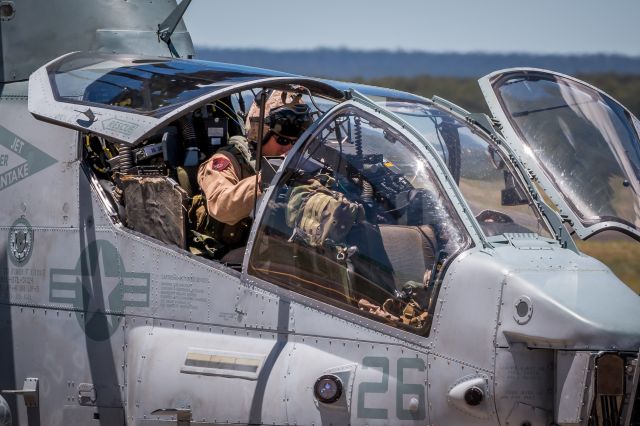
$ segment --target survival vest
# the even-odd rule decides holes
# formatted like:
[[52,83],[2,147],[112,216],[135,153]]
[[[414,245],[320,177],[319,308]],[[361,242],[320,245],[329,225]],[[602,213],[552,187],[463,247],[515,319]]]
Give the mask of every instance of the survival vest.
[[[201,191],[193,197],[189,213],[191,239],[189,248],[192,253],[214,259],[219,259],[230,250],[246,245],[252,222],[251,218],[246,218],[233,225],[229,225],[216,220],[208,214],[205,195]],[[240,166],[240,179],[256,175],[253,150],[246,138],[239,136],[235,136],[229,139],[228,145],[219,149],[215,154],[222,154],[228,157],[232,163]]]

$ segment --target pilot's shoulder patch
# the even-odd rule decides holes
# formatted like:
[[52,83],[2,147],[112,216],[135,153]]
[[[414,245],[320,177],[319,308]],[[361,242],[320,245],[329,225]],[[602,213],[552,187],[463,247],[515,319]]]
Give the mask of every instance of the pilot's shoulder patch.
[[225,157],[221,156],[222,157],[217,157],[212,160],[211,162],[211,166],[212,170],[218,171],[222,171],[226,169],[230,166],[231,163],[229,159]]

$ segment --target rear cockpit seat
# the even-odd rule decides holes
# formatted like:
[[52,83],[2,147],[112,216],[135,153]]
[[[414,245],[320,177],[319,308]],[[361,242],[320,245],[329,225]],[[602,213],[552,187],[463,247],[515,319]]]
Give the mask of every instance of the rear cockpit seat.
[[430,225],[416,226],[394,225],[379,225],[384,248],[392,266],[395,285],[397,290],[401,291],[409,280],[419,283],[425,283],[425,273],[431,270],[435,261],[438,250],[437,240],[433,229]]

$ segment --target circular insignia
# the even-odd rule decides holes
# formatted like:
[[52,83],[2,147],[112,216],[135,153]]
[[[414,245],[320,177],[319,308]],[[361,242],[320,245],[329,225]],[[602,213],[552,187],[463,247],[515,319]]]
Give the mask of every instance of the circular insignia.
[[28,262],[32,253],[34,236],[31,226],[27,220],[23,218],[20,218],[14,222],[9,231],[9,237],[8,241],[10,257],[11,260],[14,265],[20,267]]
[[216,171],[222,171],[228,168],[231,163],[230,162],[227,158],[222,157],[218,157],[213,159],[211,165],[212,169]]

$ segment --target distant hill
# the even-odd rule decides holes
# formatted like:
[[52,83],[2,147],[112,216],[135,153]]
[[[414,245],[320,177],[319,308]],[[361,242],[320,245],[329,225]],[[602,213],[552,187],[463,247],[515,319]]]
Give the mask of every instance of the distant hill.
[[393,76],[398,77],[412,77],[420,75],[427,75],[440,77],[477,78],[499,69],[523,66],[549,69],[572,75],[579,74],[599,74],[610,73],[631,75],[640,74],[640,57],[631,57],[620,55],[543,55],[521,54],[457,53],[440,53],[389,51],[360,51],[344,49],[325,49],[298,51],[294,50],[281,51],[258,49],[217,49],[198,47],[196,51],[199,59],[241,64],[266,68],[306,75],[342,79],[370,79]]

